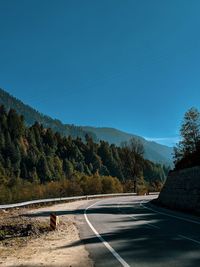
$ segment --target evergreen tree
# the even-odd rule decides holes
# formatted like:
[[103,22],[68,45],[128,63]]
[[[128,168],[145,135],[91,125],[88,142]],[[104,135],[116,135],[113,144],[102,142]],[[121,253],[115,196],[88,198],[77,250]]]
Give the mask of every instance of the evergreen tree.
[[48,164],[46,158],[43,156],[41,156],[41,158],[39,160],[37,168],[37,172],[41,182],[44,183],[52,180],[52,176],[50,172]]
[[197,149],[200,141],[200,115],[199,111],[195,108],[190,108],[185,114],[183,122],[180,130],[181,140],[174,149],[174,161],[176,165],[181,159],[182,159],[190,154],[194,153]]
[[64,158],[63,166],[63,170],[67,178],[70,178],[72,175],[74,171],[74,169],[73,165],[69,160],[65,159]]
[[[4,107],[0,106],[0,195],[0,201],[18,201],[27,200],[32,198],[66,196],[81,194],[110,193],[123,191],[122,182],[125,190],[130,190],[129,185],[131,182],[131,191],[136,190],[136,186],[142,190],[147,180],[152,188],[160,188],[164,180],[167,170],[160,165],[144,160],[143,156],[142,148],[138,142],[133,141],[121,148],[103,141],[95,143],[92,137],[87,135],[84,141],[80,138],[65,137],[49,128],[45,128],[36,121],[31,127],[24,126],[23,118],[12,109],[7,112]],[[1,193],[3,189],[6,193]]]

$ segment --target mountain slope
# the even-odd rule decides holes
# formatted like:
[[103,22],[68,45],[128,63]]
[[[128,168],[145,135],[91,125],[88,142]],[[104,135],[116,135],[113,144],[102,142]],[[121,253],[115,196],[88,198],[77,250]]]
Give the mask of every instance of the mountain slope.
[[113,143],[119,146],[122,142],[127,141],[134,137],[140,140],[144,146],[145,154],[144,153],[145,158],[155,162],[163,163],[169,165],[173,164],[172,163],[172,148],[164,145],[162,145],[152,141],[148,141],[142,137],[124,132],[113,128],[101,127],[99,128],[87,126],[86,127],[82,127],[85,131],[89,131],[92,132],[96,135],[99,140],[104,140],[110,143]]
[[58,120],[52,118],[48,116],[42,114],[31,107],[25,104],[5,91],[0,88],[0,104],[3,104],[7,110],[11,108],[16,110],[20,114],[24,116],[25,122],[28,126],[32,125],[36,121],[44,125],[44,127],[49,128],[59,132],[63,135],[75,137],[80,137],[84,139],[87,133],[93,137],[94,141],[102,140],[119,145],[124,141],[127,141],[133,137],[135,137],[141,140],[144,146],[145,152],[145,158],[159,163],[163,163],[168,165],[172,165],[172,158],[171,154],[172,152],[172,148],[153,142],[145,140],[144,138],[131,134],[112,128],[108,128],[104,127],[100,128],[90,127],[82,127],[73,125],[65,124]]
[[43,125],[44,127],[49,128],[50,128],[56,132],[57,131],[61,133],[63,135],[70,135],[73,137],[80,137],[84,139],[87,133],[91,136],[92,136],[95,141],[97,141],[95,134],[84,131],[81,127],[73,125],[65,124],[64,124],[60,121],[52,118],[48,116],[42,114],[34,109],[28,105],[25,104],[2,89],[0,87],[0,105],[3,104],[8,111],[11,108],[16,110],[19,114],[23,115],[25,120],[25,123],[29,126],[33,125],[36,121]]

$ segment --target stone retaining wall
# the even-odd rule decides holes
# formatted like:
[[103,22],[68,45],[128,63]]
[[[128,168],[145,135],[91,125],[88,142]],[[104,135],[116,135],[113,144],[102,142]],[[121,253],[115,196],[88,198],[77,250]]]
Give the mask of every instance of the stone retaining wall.
[[164,206],[174,209],[183,210],[198,213],[200,213],[200,167],[192,167],[194,168],[190,168],[174,172],[171,172],[168,176],[165,184],[160,194],[158,199],[158,203]]

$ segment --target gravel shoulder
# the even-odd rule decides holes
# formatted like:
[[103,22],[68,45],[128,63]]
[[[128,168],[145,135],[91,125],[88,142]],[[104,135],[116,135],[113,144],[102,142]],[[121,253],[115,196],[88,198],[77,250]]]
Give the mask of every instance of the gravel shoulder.
[[[79,233],[76,224],[74,212],[77,208],[87,203],[89,201],[83,200],[79,201],[61,204],[57,204],[52,206],[34,209],[22,209],[11,211],[1,212],[0,225],[19,220],[18,224],[30,225],[30,224],[35,226],[31,228],[33,234],[31,233],[24,237],[23,236],[17,236],[14,238],[7,238],[6,241],[0,241],[0,267],[28,266],[33,267],[46,266],[57,267],[92,267],[93,263],[84,245],[80,241]],[[56,211],[59,215],[59,228],[55,231],[51,231],[47,230],[49,222],[49,214]],[[79,244],[75,246],[70,245],[75,243]]]

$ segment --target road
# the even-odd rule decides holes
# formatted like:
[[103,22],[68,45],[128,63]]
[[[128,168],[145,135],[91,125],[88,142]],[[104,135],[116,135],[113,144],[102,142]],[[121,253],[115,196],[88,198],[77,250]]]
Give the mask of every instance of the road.
[[[119,197],[101,200],[92,200],[89,205],[82,207],[76,214],[81,239],[85,244],[96,267],[110,266],[119,267],[117,266],[150,267],[178,267],[196,267],[200,266],[200,218],[166,210],[153,206],[148,202],[156,196],[132,196],[130,197]],[[75,246],[79,244],[72,244]]]

